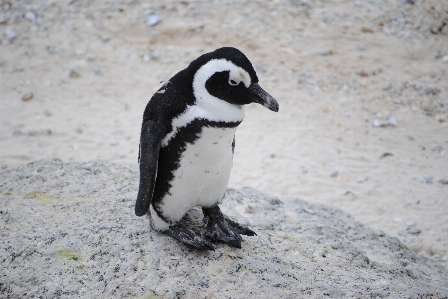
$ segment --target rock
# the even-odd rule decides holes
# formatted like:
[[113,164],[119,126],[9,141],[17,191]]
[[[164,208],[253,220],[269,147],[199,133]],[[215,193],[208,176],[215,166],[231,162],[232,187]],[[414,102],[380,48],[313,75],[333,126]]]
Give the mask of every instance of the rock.
[[433,146],[432,151],[440,153],[444,151],[444,148],[440,145],[438,145],[434,147]]
[[373,33],[374,31],[373,29],[366,27],[362,27],[361,30],[363,33]]
[[22,94],[21,100],[24,101],[28,101],[32,99],[34,95],[33,92],[29,92],[25,93],[23,96]]
[[15,29],[11,28],[6,28],[6,30],[5,31],[7,40],[12,41],[17,37],[17,33],[16,33]]
[[99,67],[98,66],[94,66],[91,68],[91,72],[96,75],[100,75],[101,72]]
[[444,184],[448,184],[448,179],[441,179],[440,178],[439,183]]
[[69,77],[73,79],[75,78],[79,78],[80,76],[79,72],[74,69],[70,69],[69,76]]
[[[251,188],[229,189],[221,206],[227,216],[249,225],[259,236],[243,237],[242,249],[232,248],[225,244],[216,243],[216,252],[204,252],[191,249],[163,234],[151,231],[146,217],[138,218],[133,212],[138,185],[138,166],[126,167],[104,162],[66,163],[52,157],[38,161],[0,168],[0,222],[2,226],[0,242],[0,259],[2,263],[2,282],[0,293],[8,298],[34,297],[53,298],[60,293],[67,297],[96,298],[179,298],[199,298],[216,296],[225,290],[225,296],[235,298],[318,298],[379,297],[442,298],[448,296],[448,270],[436,261],[421,256],[409,249],[397,239],[364,226],[348,214],[334,207],[309,202],[291,197],[271,197]],[[184,224],[204,231],[201,209],[192,209],[183,220]]]
[[377,118],[373,121],[372,125],[375,127],[380,127],[393,126],[397,126],[397,121],[395,117],[393,116],[392,116],[387,119],[388,120],[381,118]]
[[146,19],[148,25],[153,26],[157,25],[160,21],[160,16],[156,13],[152,12],[152,13],[147,14]]
[[54,54],[56,52],[56,48],[54,46],[48,45],[46,47],[47,51],[51,54]]
[[424,177],[423,180],[424,183],[431,184],[433,183],[433,177],[434,179],[433,175],[428,175]]
[[398,235],[403,236],[407,235],[407,230],[405,229],[400,229],[397,233]]
[[409,228],[408,227],[407,232],[410,234],[418,234],[422,231],[420,229],[413,227]]
[[415,221],[411,220],[407,220],[405,224],[407,225],[405,226],[411,227],[416,225]]
[[388,118],[388,123],[393,126],[397,126],[397,121],[395,117],[393,116],[392,116]]
[[327,56],[332,55],[335,53],[331,50],[320,50],[319,49],[318,54],[322,56]]
[[34,23],[36,20],[36,16],[34,12],[30,11],[25,14],[25,18],[29,20]]
[[332,170],[329,174],[330,177],[337,177],[338,175],[338,171],[336,170]]
[[442,62],[448,62],[448,55],[444,55],[442,58]]

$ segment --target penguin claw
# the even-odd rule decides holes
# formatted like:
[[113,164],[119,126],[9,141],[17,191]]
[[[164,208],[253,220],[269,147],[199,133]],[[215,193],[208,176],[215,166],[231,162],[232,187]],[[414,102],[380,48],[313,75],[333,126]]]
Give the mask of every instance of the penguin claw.
[[238,232],[240,234],[248,236],[253,236],[257,235],[257,234],[246,226],[244,225],[242,225],[228,218],[225,218],[226,221],[228,226],[233,230]]
[[164,233],[178,240],[188,246],[195,248],[199,250],[210,250],[214,251],[215,249],[211,242],[202,236],[201,233],[178,224],[172,226],[167,230]]
[[224,216],[217,205],[210,208],[203,208],[203,212],[206,218],[208,218],[207,228],[207,232],[205,236],[209,239],[213,241],[221,241],[229,244],[230,245],[241,249],[242,236],[241,238],[240,234],[252,236],[257,234],[245,226],[241,225],[236,222],[224,217]]

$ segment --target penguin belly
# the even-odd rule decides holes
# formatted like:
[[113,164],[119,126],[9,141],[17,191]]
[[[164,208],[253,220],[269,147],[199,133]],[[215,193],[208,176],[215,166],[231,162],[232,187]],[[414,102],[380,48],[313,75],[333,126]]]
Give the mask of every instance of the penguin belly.
[[179,159],[179,167],[174,171],[170,189],[160,203],[159,210],[165,218],[175,222],[179,221],[183,217],[187,211],[196,206],[206,207],[210,207],[221,201],[226,191],[233,162],[233,154],[232,145],[236,128],[227,128],[203,127],[197,139],[192,143],[187,143]]

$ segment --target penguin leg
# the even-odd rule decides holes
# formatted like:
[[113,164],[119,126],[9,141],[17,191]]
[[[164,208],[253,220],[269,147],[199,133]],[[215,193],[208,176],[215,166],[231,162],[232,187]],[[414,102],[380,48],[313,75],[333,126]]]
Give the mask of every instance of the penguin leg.
[[164,231],[164,233],[174,238],[191,247],[201,250],[215,250],[214,246],[198,232],[179,224],[175,224],[177,225],[170,226],[168,230]]
[[217,205],[210,208],[202,208],[207,224],[207,230],[206,237],[212,240],[217,241],[221,241],[229,244],[237,248],[241,248],[241,244],[242,238],[240,234],[251,236],[256,235],[253,231],[246,227],[236,222],[225,217],[220,210],[219,206]]

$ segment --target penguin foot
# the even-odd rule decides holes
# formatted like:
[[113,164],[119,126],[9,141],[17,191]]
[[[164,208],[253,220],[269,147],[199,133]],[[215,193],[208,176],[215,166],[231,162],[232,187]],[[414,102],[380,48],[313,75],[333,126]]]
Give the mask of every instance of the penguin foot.
[[213,245],[206,239],[202,237],[201,233],[178,224],[169,227],[164,233],[180,241],[186,245],[200,250],[210,250],[214,251],[215,249]]
[[240,234],[252,236],[257,234],[245,226],[241,225],[234,221],[224,217],[224,216],[220,210],[219,206],[216,205],[210,208],[203,208],[203,212],[207,222],[207,230],[206,237],[214,241],[221,241],[229,244],[234,247],[241,248],[241,244],[242,238]]

